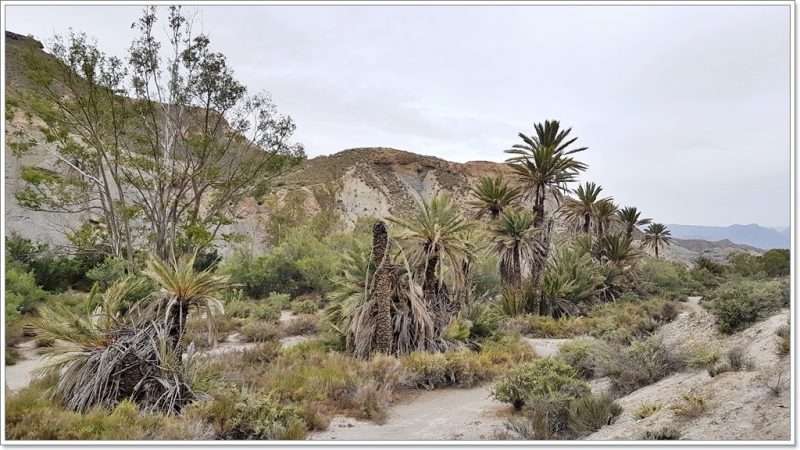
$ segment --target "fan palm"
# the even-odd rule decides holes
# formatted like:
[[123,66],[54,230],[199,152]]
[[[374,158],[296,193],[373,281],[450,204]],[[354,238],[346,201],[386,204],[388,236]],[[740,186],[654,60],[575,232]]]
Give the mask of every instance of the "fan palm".
[[522,278],[522,263],[531,258],[540,244],[537,239],[538,230],[533,227],[534,219],[533,215],[527,212],[510,209],[502,214],[492,230],[493,234],[491,240],[500,257],[499,263],[500,267],[501,283],[504,288],[518,286]]
[[595,226],[598,238],[602,239],[605,233],[609,229],[617,211],[617,207],[611,199],[604,199],[599,201],[595,205],[594,210]]
[[588,234],[591,230],[591,224],[596,212],[595,208],[598,202],[612,201],[610,197],[603,198],[599,198],[603,188],[592,182],[587,182],[579,186],[574,192],[577,198],[567,200],[562,208],[566,217],[576,225],[576,229],[581,230],[584,234]]
[[449,195],[444,194],[427,201],[423,201],[418,210],[409,220],[393,217],[386,219],[402,228],[399,237],[409,244],[409,259],[415,267],[421,268],[423,292],[426,301],[431,302],[439,290],[439,284],[442,278],[441,274],[445,266],[449,268],[456,288],[464,283],[463,273],[460,269],[464,261],[473,259],[475,256],[469,244],[464,238],[464,233],[474,228],[475,224],[462,216],[458,205],[450,202]]
[[652,223],[652,220],[648,218],[640,218],[641,212],[635,207],[625,207],[617,211],[617,217],[620,222],[626,226],[626,237],[631,240],[634,228]]
[[624,271],[626,271],[634,265],[640,256],[639,252],[632,244],[631,240],[626,236],[619,234],[605,235],[600,241],[600,251],[602,258],[608,261]]
[[478,186],[472,189],[473,200],[468,204],[476,210],[475,218],[479,219],[488,214],[492,220],[496,219],[505,209],[513,205],[518,201],[521,191],[520,187],[511,186],[504,182],[501,176],[495,177],[486,177],[482,178]]
[[664,224],[658,223],[651,223],[645,231],[644,244],[654,249],[656,258],[659,258],[659,249],[667,245],[671,245],[671,233]]

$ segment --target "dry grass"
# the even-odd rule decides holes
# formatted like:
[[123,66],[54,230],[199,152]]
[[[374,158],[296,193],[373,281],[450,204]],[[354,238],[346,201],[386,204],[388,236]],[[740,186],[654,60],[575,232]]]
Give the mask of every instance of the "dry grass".
[[682,400],[671,405],[670,408],[674,415],[681,418],[694,418],[698,417],[708,409],[708,405],[706,400],[702,395],[688,393],[682,395]]
[[633,412],[632,417],[637,420],[642,420],[652,415],[661,410],[662,406],[660,404],[652,402],[642,402]]

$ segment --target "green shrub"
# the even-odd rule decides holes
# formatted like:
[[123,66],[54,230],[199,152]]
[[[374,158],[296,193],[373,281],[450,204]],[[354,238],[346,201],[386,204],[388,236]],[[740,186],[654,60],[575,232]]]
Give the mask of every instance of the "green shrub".
[[612,424],[621,413],[622,409],[616,401],[607,393],[600,393],[602,394],[590,395],[572,400],[569,407],[569,425],[572,432],[579,436],[586,435],[602,428],[603,426]]
[[761,257],[761,261],[764,272],[769,276],[776,277],[789,275],[790,271],[790,251],[787,249],[773,249],[764,253]]
[[271,292],[266,299],[266,302],[271,305],[273,305],[279,309],[286,309],[289,305],[291,301],[291,295],[287,294],[275,292]]
[[500,319],[495,309],[490,304],[473,301],[467,307],[464,318],[470,322],[471,326],[469,330],[469,337],[472,339],[479,339],[488,337],[496,333],[500,326]]
[[641,439],[644,440],[678,440],[682,435],[681,431],[675,428],[671,427],[664,427],[654,430],[648,430],[643,433]]
[[36,283],[34,272],[26,270],[21,264],[11,261],[6,263],[5,286],[6,295],[15,294],[16,296],[10,303],[14,304],[17,312],[23,314],[30,314],[34,312],[37,305],[47,297],[47,293]]
[[695,270],[702,270],[717,276],[722,275],[725,271],[725,266],[722,264],[706,256],[701,255],[694,259],[693,263],[695,267]]
[[786,297],[779,280],[764,280],[732,279],[710,292],[709,297],[711,304],[711,311],[717,318],[717,325],[720,331],[727,333],[732,333],[748,327],[758,321],[766,317],[786,304]]
[[612,382],[611,386],[614,393],[622,395],[627,394],[639,388],[653,383],[678,370],[684,366],[684,359],[670,348],[663,344],[659,338],[654,336],[644,340],[634,342],[629,346],[610,350],[602,353],[599,363],[602,372],[611,378]]
[[239,300],[235,300],[227,302],[224,306],[225,315],[229,317],[242,319],[249,318],[251,314],[252,309],[254,305],[251,303],[244,302]]
[[595,361],[598,344],[594,340],[588,339],[575,339],[565,343],[559,348],[558,357],[562,359],[577,370],[580,377],[586,379],[594,379],[597,362]]
[[109,257],[97,266],[87,271],[86,275],[88,279],[98,283],[102,289],[106,289],[117,281],[124,279],[127,275],[126,270],[127,262],[123,259],[119,258]]
[[273,322],[257,321],[245,323],[240,332],[247,342],[262,342],[276,340],[279,338],[279,329],[276,323]]
[[661,409],[661,405],[657,403],[649,402],[643,402],[633,411],[632,417],[637,420],[642,420],[652,415],[657,412]]
[[278,322],[281,314],[279,309],[275,305],[269,304],[258,304],[251,309],[250,313],[250,317],[254,319],[269,322]]
[[489,368],[478,359],[476,353],[468,351],[459,351],[434,354],[416,352],[404,357],[400,361],[407,374],[407,382],[411,387],[430,389],[448,386],[470,387],[490,378],[492,374]]
[[544,358],[530,363],[521,365],[509,371],[495,384],[493,394],[498,401],[511,404],[518,410],[533,397],[540,396],[548,396],[555,393],[561,393],[574,398],[582,396],[589,392],[588,384],[581,380],[577,379],[577,370],[562,360],[551,358]]
[[200,403],[193,407],[192,414],[200,417],[213,425],[217,435],[223,439],[247,440],[292,440],[303,439],[307,432],[307,427],[298,408],[280,404],[269,396],[247,397],[243,398],[234,392],[218,393],[213,400]]
[[296,314],[313,314],[318,311],[319,307],[316,301],[309,299],[307,300],[299,300],[291,302],[291,310]]

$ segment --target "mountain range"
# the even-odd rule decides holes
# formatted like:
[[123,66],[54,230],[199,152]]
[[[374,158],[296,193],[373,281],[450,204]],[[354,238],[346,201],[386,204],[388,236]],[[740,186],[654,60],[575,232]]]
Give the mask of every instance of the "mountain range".
[[782,232],[774,228],[761,226],[757,224],[742,225],[738,224],[732,225],[726,227],[718,226],[684,225],[680,224],[668,224],[667,226],[675,238],[686,240],[698,239],[708,241],[715,241],[728,240],[737,244],[743,244],[765,250],[776,248],[790,248],[790,228],[784,228]]

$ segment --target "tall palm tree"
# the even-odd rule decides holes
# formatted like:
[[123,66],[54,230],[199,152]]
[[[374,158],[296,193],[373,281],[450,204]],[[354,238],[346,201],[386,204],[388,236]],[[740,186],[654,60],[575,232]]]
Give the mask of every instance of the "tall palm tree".
[[626,237],[631,240],[632,238],[633,231],[635,227],[646,225],[651,223],[653,219],[647,218],[640,218],[641,212],[635,207],[625,207],[617,211],[617,219],[626,226]]
[[423,293],[426,302],[433,303],[439,291],[441,275],[445,266],[449,268],[456,290],[465,281],[461,269],[463,261],[474,259],[474,255],[470,245],[464,238],[464,233],[474,228],[475,223],[468,220],[461,215],[459,205],[450,202],[449,195],[444,194],[421,203],[417,212],[408,220],[392,217],[386,219],[401,227],[400,238],[410,245],[409,259],[416,267],[421,269]]
[[559,121],[547,121],[534,125],[535,135],[528,136],[523,133],[518,133],[523,142],[505,151],[513,156],[507,162],[523,184],[528,196],[533,196],[534,200],[533,211],[535,228],[542,230],[539,237],[540,244],[531,261],[530,265],[532,294],[535,302],[541,298],[541,277],[543,268],[548,257],[552,227],[552,218],[545,222],[545,201],[549,196],[559,202],[563,193],[568,190],[567,184],[576,180],[579,173],[587,168],[586,164],[574,159],[573,154],[586,150],[588,147],[573,147],[577,137],[569,138],[570,128],[561,130]]
[[480,219],[488,213],[492,220],[496,219],[505,209],[516,204],[520,196],[521,191],[520,187],[511,186],[505,182],[502,177],[498,175],[497,177],[483,177],[478,186],[472,189],[472,194],[475,199],[468,204],[476,210],[475,218]]
[[610,198],[608,199],[602,199],[596,203],[594,208],[595,226],[598,238],[602,239],[608,229],[609,229],[617,211],[617,207]]
[[533,227],[534,217],[528,212],[511,209],[504,212],[494,226],[491,240],[500,256],[499,262],[502,288],[517,288],[522,279],[522,262],[529,260],[540,243],[536,238],[538,230]]
[[603,188],[593,182],[588,182],[578,186],[574,192],[577,198],[567,200],[563,206],[563,210],[567,218],[576,224],[576,228],[586,234],[590,233],[592,221],[595,215],[595,208],[598,202],[605,201],[610,201],[611,197],[599,198]]
[[645,245],[651,247],[655,250],[655,254],[656,258],[659,258],[659,249],[666,245],[671,245],[671,233],[666,226],[660,223],[651,223],[645,231],[644,242]]
[[557,201],[567,189],[567,183],[575,181],[578,174],[586,169],[587,165],[574,159],[571,155],[586,150],[587,147],[570,148],[578,137],[569,138],[570,129],[562,130],[558,121],[547,121],[534,125],[535,135],[528,136],[523,133],[518,134],[524,143],[514,145],[504,152],[515,156],[508,158],[507,162],[523,183],[529,195],[534,195],[534,226],[539,229],[545,218],[544,206],[546,198],[551,194]]

